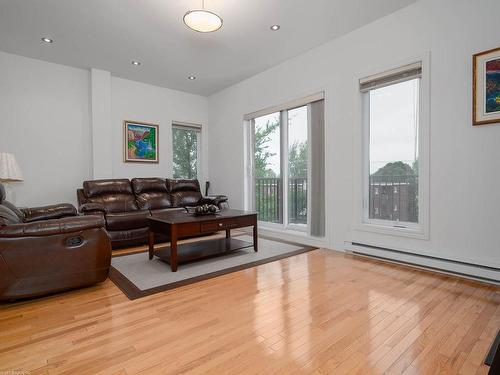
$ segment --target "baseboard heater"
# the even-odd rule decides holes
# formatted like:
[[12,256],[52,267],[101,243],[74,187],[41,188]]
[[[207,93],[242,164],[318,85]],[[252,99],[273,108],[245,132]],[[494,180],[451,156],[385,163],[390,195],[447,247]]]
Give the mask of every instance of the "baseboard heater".
[[345,242],[346,250],[354,254],[417,267],[473,279],[495,284],[500,284],[500,268],[496,267],[443,258],[429,255],[414,253],[402,250],[392,249],[355,242]]

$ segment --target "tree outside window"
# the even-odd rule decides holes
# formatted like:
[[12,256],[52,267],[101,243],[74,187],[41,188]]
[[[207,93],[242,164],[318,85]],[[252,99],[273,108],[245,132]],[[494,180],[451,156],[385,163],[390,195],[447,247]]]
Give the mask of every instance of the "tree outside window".
[[172,130],[173,140],[173,178],[194,179],[198,178],[199,141],[200,131],[197,129],[192,129],[174,126]]

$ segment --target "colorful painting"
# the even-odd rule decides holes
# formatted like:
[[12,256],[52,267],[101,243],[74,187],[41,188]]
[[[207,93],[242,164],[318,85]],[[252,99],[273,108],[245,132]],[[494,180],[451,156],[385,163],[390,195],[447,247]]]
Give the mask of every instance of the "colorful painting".
[[473,56],[473,124],[478,125],[500,123],[500,48],[495,49],[479,53]]
[[124,145],[124,158],[125,162],[143,162],[156,163],[159,161],[158,154],[158,134],[159,126],[154,124],[140,123],[141,122],[124,121],[124,132],[125,136]]
[[485,102],[486,104],[485,112],[487,113],[500,112],[500,58],[488,61],[485,63],[486,79]]

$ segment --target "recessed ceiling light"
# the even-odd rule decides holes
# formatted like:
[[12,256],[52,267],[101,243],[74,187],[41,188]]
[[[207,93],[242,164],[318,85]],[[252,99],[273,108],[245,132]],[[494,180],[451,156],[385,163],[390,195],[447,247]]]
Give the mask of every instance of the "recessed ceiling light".
[[280,25],[274,24],[276,25],[273,25],[269,28],[273,31],[278,31],[280,29]]
[[135,66],[138,66],[142,64],[138,61],[132,61],[131,64]]
[[194,80],[197,78],[194,76],[188,76],[188,79],[190,80]]
[[42,41],[49,44],[51,44],[55,41],[53,39],[46,37],[41,38]]

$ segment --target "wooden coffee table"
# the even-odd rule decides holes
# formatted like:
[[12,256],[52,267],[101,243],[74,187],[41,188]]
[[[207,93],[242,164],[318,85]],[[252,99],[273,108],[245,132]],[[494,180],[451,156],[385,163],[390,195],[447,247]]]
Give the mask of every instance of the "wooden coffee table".
[[[149,217],[149,260],[156,256],[170,264],[172,272],[177,272],[177,264],[222,254],[253,246],[255,252],[258,252],[257,213],[231,209],[226,209],[212,215],[196,216],[192,215],[183,210],[174,210]],[[178,245],[177,243],[179,238],[202,236],[222,230],[226,230],[226,237],[221,239],[214,239]],[[253,226],[253,244],[236,238],[232,238],[230,233],[231,229],[241,228]],[[154,249],[155,239],[155,234],[168,234],[171,240],[169,247],[157,250]]]

